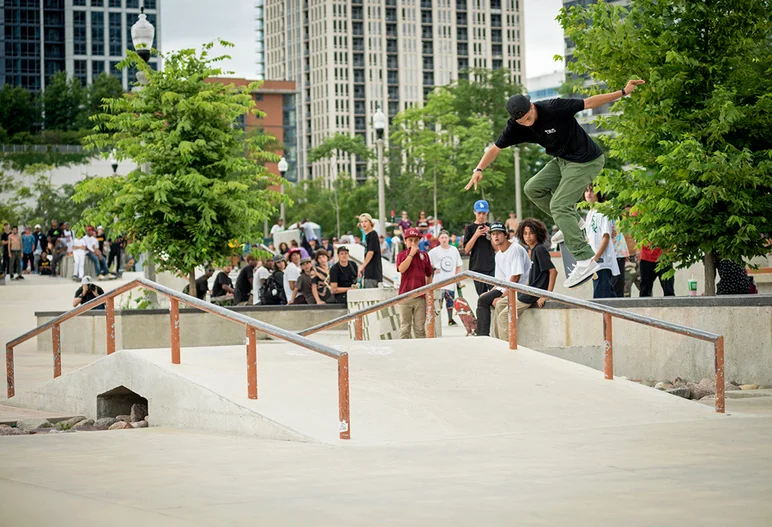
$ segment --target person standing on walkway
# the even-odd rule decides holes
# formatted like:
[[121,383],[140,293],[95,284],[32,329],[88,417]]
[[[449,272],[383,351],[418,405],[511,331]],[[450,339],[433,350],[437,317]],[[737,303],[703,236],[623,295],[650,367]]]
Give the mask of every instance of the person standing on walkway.
[[[448,232],[444,230],[440,232],[439,239],[440,245],[430,250],[428,254],[432,265],[435,271],[433,282],[438,282],[455,276],[461,273],[462,260],[458,249],[449,244],[450,237]],[[457,325],[453,318],[453,313],[456,283],[442,287],[442,297],[445,301],[446,307],[448,314],[448,326],[455,326]]]
[[[22,254],[23,244],[22,239],[18,231],[18,227],[14,226],[11,233],[8,238],[8,245],[10,253],[11,265],[9,274],[11,279],[19,279],[23,279],[22,272]],[[14,278],[14,273],[16,273],[16,277]]]
[[[495,251],[491,242],[489,231],[490,225],[487,220],[489,209],[487,200],[478,200],[474,205],[475,221],[466,227],[464,235],[464,252],[469,255],[469,270],[489,276],[494,276],[495,268]],[[492,289],[492,285],[476,281],[474,283],[477,294],[481,295]]]
[[563,285],[568,288],[576,287],[589,280],[600,267],[594,259],[594,253],[581,232],[576,204],[581,200],[585,189],[602,170],[605,162],[602,150],[581,127],[574,116],[577,112],[611,103],[631,93],[646,81],[631,79],[623,89],[582,99],[566,99],[558,98],[531,103],[530,97],[518,94],[511,97],[506,103],[510,119],[496,143],[482,157],[465,189],[476,188],[482,179],[483,171],[494,161],[502,149],[525,142],[536,143],[544,147],[548,155],[554,157],[542,170],[527,182],[524,191],[531,201],[552,217],[563,234],[567,248],[578,262]]
[[[399,295],[404,294],[424,286],[431,282],[433,271],[429,255],[418,249],[418,243],[422,236],[419,230],[411,227],[405,230],[404,236],[406,249],[399,253],[397,257],[397,270],[402,275],[400,280]],[[399,304],[400,320],[400,339],[411,339],[411,330],[415,338],[426,338],[425,328],[426,318],[426,300],[425,295],[404,301]]]
[[660,283],[663,290],[663,296],[675,296],[674,287],[674,277],[664,278],[664,274],[672,269],[672,265],[657,271],[658,261],[663,251],[658,248],[652,248],[647,246],[643,246],[640,252],[640,297],[651,297],[655,280],[659,278]]
[[593,206],[588,213],[585,223],[590,246],[595,253],[593,259],[599,264],[599,268],[596,272],[597,279],[593,279],[593,299],[617,297],[612,285],[613,277],[619,276],[620,272],[612,241],[613,229],[613,222],[606,216],[596,210],[595,204],[606,200],[603,195],[595,192],[591,183],[585,191],[585,200]]
[[358,270],[359,276],[363,277],[363,284],[364,288],[377,288],[379,283],[383,281],[382,271],[381,248],[378,234],[374,231],[374,221],[369,213],[364,213],[359,216],[360,226],[365,234],[365,257],[362,268]]

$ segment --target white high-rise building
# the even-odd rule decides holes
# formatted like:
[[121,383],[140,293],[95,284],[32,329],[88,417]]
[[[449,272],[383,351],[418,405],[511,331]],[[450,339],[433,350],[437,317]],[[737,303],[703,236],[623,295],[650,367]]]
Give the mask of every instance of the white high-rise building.
[[[116,65],[125,58],[127,49],[132,49],[131,26],[138,21],[140,7],[144,7],[149,22],[155,26],[155,40],[153,47],[157,49],[161,38],[160,0],[0,0],[0,13],[3,29],[0,35],[0,85],[7,83],[33,91],[41,91],[56,72],[63,71],[79,79],[85,86],[105,71],[121,80],[125,90],[135,79],[135,72],[117,70]],[[153,57],[150,62],[151,67],[158,69],[159,58]]]
[[514,81],[522,84],[525,80],[524,37],[521,0],[263,0],[264,17],[266,78],[295,80],[298,91],[298,173],[301,179],[325,178],[329,182],[341,172],[348,172],[360,179],[366,177],[367,161],[346,156],[309,165],[306,153],[333,133],[360,134],[370,146],[376,140],[371,118],[380,106],[390,118],[406,108],[422,104],[432,89],[458,79],[469,68],[508,69]]

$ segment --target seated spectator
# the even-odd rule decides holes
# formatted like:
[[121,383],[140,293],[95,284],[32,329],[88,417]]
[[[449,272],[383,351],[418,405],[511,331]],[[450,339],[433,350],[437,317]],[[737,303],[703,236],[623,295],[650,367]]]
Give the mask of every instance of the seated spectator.
[[[550,254],[544,242],[548,240],[548,234],[546,225],[538,219],[532,218],[526,218],[518,225],[517,238],[524,241],[528,248],[528,254],[531,263],[527,283],[532,287],[553,292],[558,272],[551,260]],[[500,307],[497,303],[496,327],[498,339],[509,340],[509,328],[508,321],[509,309],[508,302],[504,303],[502,298]],[[546,303],[547,297],[537,297],[522,293],[517,293],[517,313],[518,319],[524,310],[535,305],[540,308]]]
[[283,274],[283,285],[285,292],[287,303],[291,303],[293,296],[293,292],[296,286],[296,282],[299,277],[301,272],[299,264],[301,257],[300,249],[295,248],[291,248],[287,256],[288,261]]
[[718,259],[716,266],[716,270],[721,280],[717,283],[717,295],[727,295],[754,294],[758,292],[753,278],[748,276],[745,266],[731,260],[723,259]]
[[253,286],[252,297],[254,305],[260,303],[260,293],[264,282],[270,277],[273,270],[274,264],[273,258],[268,258],[260,265],[258,265],[253,274]]
[[85,239],[86,245],[86,257],[93,262],[98,273],[97,280],[115,278],[115,276],[109,272],[106,259],[100,249],[100,243],[92,226],[88,226],[86,230],[87,232]]
[[231,296],[235,292],[232,281],[229,275],[233,268],[230,264],[226,264],[223,268],[216,276],[211,296],[212,301],[230,294]]
[[[81,280],[81,286],[76,290],[74,299],[72,304],[73,308],[79,305],[84,304],[104,294],[103,289],[97,285],[93,283],[90,276],[86,275]],[[105,309],[104,303],[101,305],[94,308],[95,309]]]
[[286,242],[280,242],[278,250],[279,250],[279,254],[283,256],[284,255],[289,251],[289,248]]
[[334,296],[330,287],[330,278],[329,255],[325,249],[320,249],[316,252],[313,269],[315,292],[314,296],[317,304],[325,304],[329,302],[335,303]]
[[262,282],[258,296],[260,305],[282,305],[287,304],[283,286],[284,270],[286,262],[280,255],[276,255],[273,259],[273,270],[269,276]]
[[290,250],[296,249],[300,251],[300,257],[303,258],[310,258],[309,254],[306,248],[304,247],[300,247],[297,241],[295,240],[291,240],[290,243]]
[[291,304],[316,304],[318,296],[313,281],[314,278],[312,260],[309,258],[301,258],[300,263],[301,273],[296,282],[292,295]]
[[388,240],[382,235],[379,236],[379,241],[381,249],[381,257],[386,259],[387,261],[391,261],[392,257],[391,246]]
[[235,305],[247,305],[251,303],[251,298],[253,286],[253,279],[254,271],[258,264],[257,260],[252,254],[246,256],[247,265],[241,269],[237,277],[235,286],[234,301]]
[[39,260],[37,268],[38,274],[43,275],[52,275],[52,271],[51,262],[48,254],[46,250],[43,250],[40,256],[40,260]]
[[330,287],[333,294],[335,303],[347,304],[347,292],[356,287],[358,272],[358,268],[356,264],[349,259],[349,249],[344,245],[340,245],[337,250],[338,261],[330,270]]
[[58,263],[68,254],[68,245],[66,239],[62,237],[57,237],[55,246],[51,249],[53,250],[51,265],[51,276],[56,276]]
[[[214,269],[211,267],[207,267],[204,274],[196,279],[195,283],[196,285],[196,297],[200,300],[205,300],[207,292],[209,291],[208,282],[209,278],[214,274]],[[187,285],[183,291],[183,292],[188,294],[189,288]]]

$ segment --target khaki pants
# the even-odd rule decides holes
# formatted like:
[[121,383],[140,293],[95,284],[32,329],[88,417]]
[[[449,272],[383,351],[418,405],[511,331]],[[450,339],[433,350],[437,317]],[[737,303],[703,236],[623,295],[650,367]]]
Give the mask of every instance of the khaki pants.
[[403,301],[399,306],[400,320],[400,339],[411,339],[411,327],[416,338],[426,338],[425,324],[426,322],[426,301],[424,296]]
[[[509,313],[508,296],[506,295],[498,300],[494,309],[493,322],[491,325],[492,335],[494,338],[498,338],[505,341],[509,341],[509,323],[508,319]],[[532,306],[532,304],[525,303],[517,299],[516,301],[517,305],[516,308],[518,319],[524,311]]]

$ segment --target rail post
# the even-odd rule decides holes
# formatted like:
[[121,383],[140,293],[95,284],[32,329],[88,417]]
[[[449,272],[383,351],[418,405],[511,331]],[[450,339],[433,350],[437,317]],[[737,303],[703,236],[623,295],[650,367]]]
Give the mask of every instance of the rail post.
[[358,316],[355,320],[355,340],[358,341],[362,341],[363,339],[363,316]]
[[251,326],[247,326],[247,368],[248,398],[251,399],[258,399],[257,370],[257,356],[256,352],[257,342],[257,337],[255,328]]
[[613,349],[612,326],[612,316],[608,313],[604,313],[603,316],[604,344],[604,365],[605,379],[609,380],[613,380]]
[[179,300],[170,297],[170,315],[171,337],[171,352],[172,364],[180,364],[180,342],[179,319]]
[[725,391],[724,368],[724,336],[719,336],[714,343],[715,357],[716,392],[715,399],[715,409],[717,413],[725,413]]
[[9,346],[6,346],[6,367],[7,389],[7,398],[12,398],[15,394],[15,381],[14,362],[13,347]]
[[508,316],[509,338],[509,347],[512,351],[517,349],[517,309],[516,290],[512,289],[507,289],[508,301]]
[[339,425],[339,437],[346,440],[350,439],[350,410],[349,387],[349,361],[348,354],[344,353],[338,359],[338,371]]
[[426,330],[426,338],[435,338],[435,326],[434,295],[434,290],[430,290],[426,292],[425,298],[426,322],[425,326]]
[[52,328],[52,340],[53,358],[54,378],[58,378],[61,374],[61,344],[60,325],[55,323]]
[[109,297],[106,302],[106,354],[109,355],[115,352],[115,318],[114,297]]

